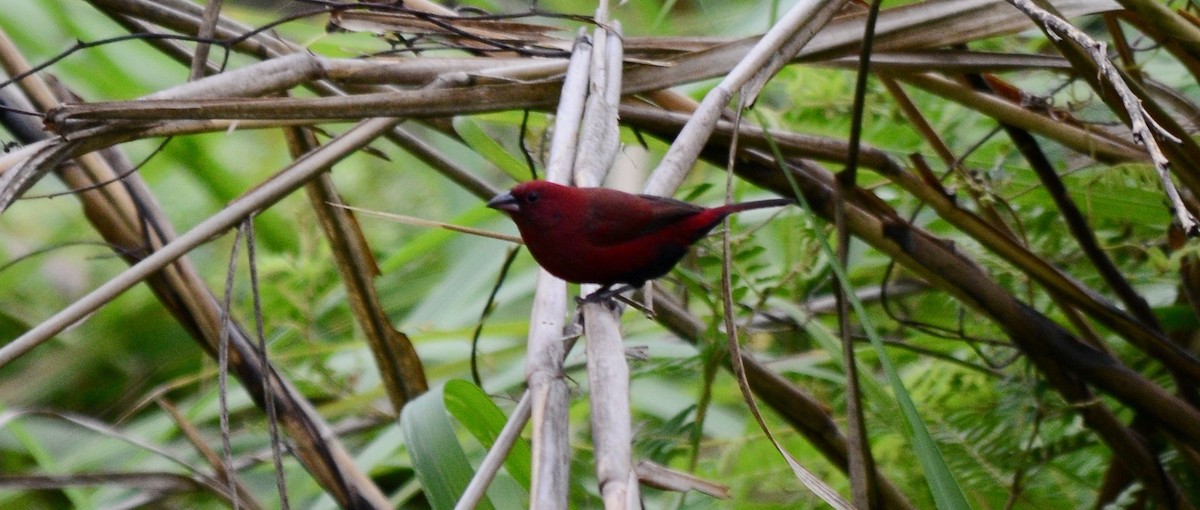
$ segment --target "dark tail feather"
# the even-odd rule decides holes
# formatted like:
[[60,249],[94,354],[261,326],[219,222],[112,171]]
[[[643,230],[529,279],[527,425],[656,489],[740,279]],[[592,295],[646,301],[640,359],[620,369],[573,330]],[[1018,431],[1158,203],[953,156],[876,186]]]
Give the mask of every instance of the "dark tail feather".
[[784,198],[779,198],[775,199],[769,199],[745,202],[718,207],[718,209],[725,214],[730,214],[747,210],[792,205],[796,204],[795,200]]

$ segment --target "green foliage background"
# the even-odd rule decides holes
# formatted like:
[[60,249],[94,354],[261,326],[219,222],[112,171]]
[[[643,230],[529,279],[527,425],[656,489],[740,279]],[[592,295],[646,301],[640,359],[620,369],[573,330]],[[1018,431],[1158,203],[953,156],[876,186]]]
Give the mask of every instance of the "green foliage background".
[[[138,286],[36,352],[0,370],[0,411],[49,410],[59,414],[7,414],[0,430],[0,473],[173,472],[212,471],[154,399],[169,400],[218,449],[216,366],[145,288]],[[939,329],[906,327],[873,302],[868,309],[908,390],[972,505],[982,508],[1004,507],[1021,477],[1017,509],[1090,506],[1111,454],[1017,354],[999,329],[941,292],[923,291],[893,299],[897,315]],[[648,359],[632,361],[637,455],[730,486],[731,500],[646,490],[648,508],[795,508],[821,505],[796,480],[750,418],[732,377],[715,367],[721,351],[718,245],[709,241],[666,284],[690,291],[691,309],[709,322],[709,346],[685,344],[636,311],[626,312],[622,323],[629,346],[645,346]],[[271,357],[341,434],[360,464],[401,508],[439,507],[422,488],[398,423],[389,417],[379,376],[357,329],[330,253],[306,201],[297,194],[256,218],[258,266]],[[807,314],[798,305],[830,295],[831,270],[813,235],[831,235],[831,228],[798,210],[779,215],[747,214],[734,220],[737,300],[781,319],[745,337],[746,347],[844,417],[844,382],[836,351],[819,339],[837,328],[832,313]],[[395,327],[411,336],[433,384],[469,379],[470,340],[507,248],[503,242],[363,217],[359,220],[384,273],[375,282]],[[127,267],[97,240],[73,196],[20,200],[0,220],[0,284],[0,340],[15,337]],[[1197,319],[1176,300],[1177,261],[1162,246],[1169,217],[1150,167],[1082,165],[1062,150],[1056,152],[1065,181],[1110,254],[1171,330],[1194,331]],[[131,142],[124,147],[182,232],[289,162],[279,132],[264,129],[172,138]],[[958,155],[979,144],[965,159],[1035,251],[1090,285],[1104,287],[1063,227],[1053,203],[1012,145],[976,112],[914,90],[916,103]],[[338,165],[332,177],[350,205],[510,233],[515,229],[475,198],[394,146],[379,145]],[[87,100],[130,99],[184,82],[188,71],[134,40],[75,52],[47,70]],[[849,132],[852,71],[793,65],[772,81],[755,108],[771,127],[842,138]],[[536,265],[523,253],[506,279],[479,341],[483,390],[506,413],[523,385],[523,355]],[[613,10],[629,35],[750,35],[764,30],[781,7],[768,2],[633,1]],[[38,0],[5,4],[0,25],[33,63],[50,59],[76,40],[93,41],[123,32],[84,3]],[[457,119],[456,128],[473,145],[469,151],[429,130],[427,135],[491,182],[506,187],[524,168],[518,147],[520,111]],[[862,184],[920,225],[955,242],[1032,305],[1061,322],[1061,312],[1018,271],[992,256],[882,177],[867,173]],[[918,508],[933,504],[891,398],[870,398],[867,417],[875,460]],[[931,151],[874,82],[867,97],[864,141],[900,157]],[[59,490],[0,490],[0,506],[105,508],[129,500],[138,492],[113,485]],[[278,31],[321,55],[351,57],[387,49],[387,43],[364,34],[325,34],[321,18],[284,24]],[[572,408],[573,498],[579,508],[596,507],[585,398],[579,397]],[[234,450],[241,455],[269,451],[265,418],[236,385],[231,388]],[[801,438],[768,412],[768,421],[800,462],[845,494],[849,483]],[[1096,101],[1079,85],[1055,92],[1062,77],[1028,72],[1004,77],[1063,106]],[[212,289],[223,289],[233,236],[225,235],[190,254]],[[857,287],[876,287],[885,279],[891,260],[857,244],[848,269]],[[308,509],[334,506],[295,461],[285,463],[291,504]],[[722,199],[723,172],[704,166],[679,195],[710,205]],[[635,175],[650,170],[666,146],[654,139],[643,152],[639,137],[625,131],[623,161]],[[242,471],[244,480],[269,508],[279,504],[269,459]],[[470,431],[473,413],[447,408],[466,458],[477,464],[484,448]],[[1166,60],[1148,57],[1157,78],[1194,100],[1199,88]],[[249,323],[253,317],[243,249],[233,293],[237,316]],[[524,503],[523,483],[510,473],[490,495],[498,509]],[[992,50],[1037,52],[1046,46],[1040,33],[980,43]],[[233,4],[225,13],[250,25],[264,25],[282,12]],[[171,496],[170,506],[220,507],[222,500],[205,491]],[[546,116],[534,113],[526,138],[537,149],[545,138]],[[568,358],[572,388],[586,393],[581,354]],[[525,3],[477,1],[469,4],[494,12],[520,12]],[[121,439],[133,437],[169,451],[190,469]],[[537,4],[546,11],[583,13],[575,2],[551,1]],[[111,427],[96,431],[63,419],[63,415],[86,417]],[[45,178],[30,195],[64,191],[59,182]],[[877,369],[876,354],[864,345],[859,354],[865,367]],[[1127,359],[1142,359],[1120,341],[1109,344]],[[738,184],[739,198],[760,196],[751,186]],[[465,399],[472,391],[459,386],[448,395]],[[686,87],[698,98],[712,83]],[[1160,369],[1146,365],[1143,373],[1163,379]],[[947,189],[972,186],[951,177]],[[231,68],[251,62],[235,54]]]

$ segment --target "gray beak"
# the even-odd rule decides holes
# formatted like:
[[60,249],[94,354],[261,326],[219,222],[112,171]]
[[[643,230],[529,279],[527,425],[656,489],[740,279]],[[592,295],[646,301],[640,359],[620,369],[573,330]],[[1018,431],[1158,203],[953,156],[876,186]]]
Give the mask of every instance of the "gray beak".
[[515,213],[520,211],[519,201],[508,192],[497,195],[486,204],[490,208]]

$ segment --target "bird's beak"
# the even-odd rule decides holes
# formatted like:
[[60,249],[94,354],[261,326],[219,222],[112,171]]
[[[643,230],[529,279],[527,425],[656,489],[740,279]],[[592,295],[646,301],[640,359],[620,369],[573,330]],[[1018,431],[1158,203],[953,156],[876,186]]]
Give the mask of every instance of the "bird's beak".
[[510,193],[506,192],[498,195],[491,199],[486,205],[490,208],[515,213],[520,211],[519,201]]

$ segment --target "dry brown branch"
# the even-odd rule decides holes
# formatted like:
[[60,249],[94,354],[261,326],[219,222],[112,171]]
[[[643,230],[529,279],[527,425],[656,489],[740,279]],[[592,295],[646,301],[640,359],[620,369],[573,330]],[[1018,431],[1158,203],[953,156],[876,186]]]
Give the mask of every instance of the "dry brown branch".
[[[130,264],[145,263],[147,258],[160,257],[158,262],[141,266],[148,271],[128,281],[126,287],[147,277],[152,289],[168,309],[209,353],[216,353],[217,340],[221,335],[220,312],[216,299],[187,259],[178,259],[186,250],[173,254],[157,251],[148,256],[150,250],[165,249],[168,245],[181,246],[159,205],[139,178],[135,175],[127,179],[126,193],[132,194],[113,200],[109,199],[113,190],[82,193],[86,213],[99,232],[115,246],[123,247],[120,253]],[[242,328],[235,326],[229,338],[233,348],[231,361],[235,370],[260,405],[265,405],[266,398],[274,400],[282,422],[295,442],[297,455],[313,474],[338,499],[347,505],[379,506],[384,499],[372,483],[356,469],[338,441],[327,432],[328,427],[291,385],[273,372],[262,373],[263,360]],[[109,156],[102,160],[93,156],[79,160],[94,167],[90,175],[75,164],[60,169],[60,177],[72,188],[83,188],[110,180],[117,172],[108,167],[109,162],[129,164],[122,155],[106,152]],[[27,117],[6,118],[13,131],[30,136],[29,143],[44,136],[36,127],[29,126]],[[12,355],[37,343],[14,341],[4,346],[5,356]],[[44,110],[57,102],[50,93],[39,93],[38,97],[55,103],[37,105]],[[211,234],[202,234],[193,239],[196,243],[205,241]],[[140,207],[126,205],[135,200]],[[6,90],[2,92],[11,98],[15,96]],[[167,271],[155,271],[169,264]],[[95,305],[102,305],[105,300],[98,300]],[[143,231],[143,220],[149,226]],[[272,378],[275,383],[263,384]],[[20,62],[8,59],[9,64]],[[22,104],[20,99],[10,102]]]

